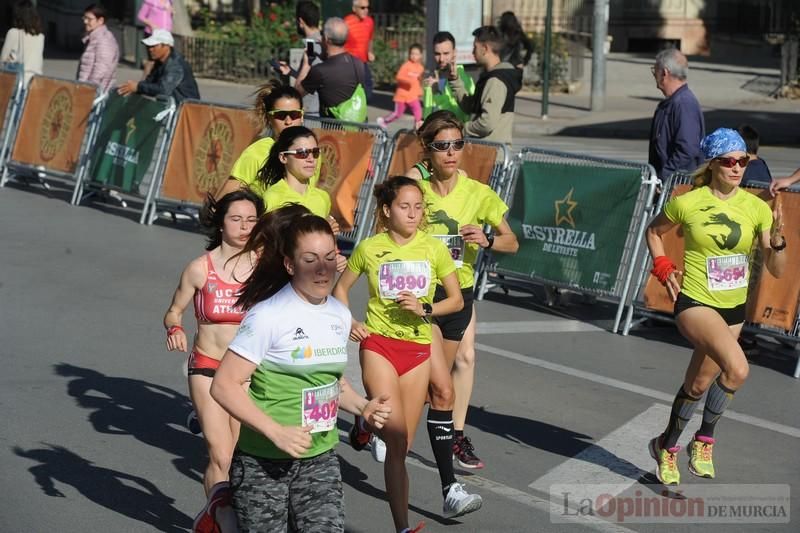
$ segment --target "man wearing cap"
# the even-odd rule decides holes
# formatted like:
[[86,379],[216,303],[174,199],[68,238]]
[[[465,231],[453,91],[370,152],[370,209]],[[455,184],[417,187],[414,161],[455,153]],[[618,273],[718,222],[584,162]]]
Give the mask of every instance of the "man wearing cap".
[[171,96],[178,103],[187,98],[200,99],[198,87],[190,66],[182,56],[173,48],[174,40],[171,33],[162,29],[156,29],[151,35],[141,42],[147,47],[149,58],[154,61],[155,65],[145,79],[139,82],[131,81],[126,82],[119,86],[118,93],[123,96],[134,93],[150,96]]

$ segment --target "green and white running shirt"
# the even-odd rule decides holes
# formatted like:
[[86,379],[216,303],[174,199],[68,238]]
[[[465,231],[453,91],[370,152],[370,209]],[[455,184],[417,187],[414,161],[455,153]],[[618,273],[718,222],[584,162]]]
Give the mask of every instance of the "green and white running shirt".
[[753,248],[762,232],[770,230],[773,222],[771,209],[765,201],[740,188],[730,199],[723,200],[715,196],[706,185],[671,199],[664,208],[664,214],[671,222],[682,225],[685,245],[682,292],[699,302],[728,310],[746,302],[750,271],[750,262]]
[[[342,375],[347,361],[347,345],[351,324],[351,313],[342,303],[329,296],[324,304],[314,305],[300,298],[291,285],[287,285],[270,298],[255,305],[247,312],[229,349],[258,366],[251,378],[249,396],[257,406],[279,424],[286,426],[313,425],[311,447],[303,457],[313,457],[333,448],[339,440],[336,422],[339,396],[338,381]],[[271,459],[287,459],[291,457],[277,447],[262,434],[242,424],[238,446],[244,453]]]

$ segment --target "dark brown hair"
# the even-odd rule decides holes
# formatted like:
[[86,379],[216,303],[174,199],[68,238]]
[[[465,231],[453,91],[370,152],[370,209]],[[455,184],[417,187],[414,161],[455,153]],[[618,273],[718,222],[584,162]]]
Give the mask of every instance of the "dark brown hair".
[[221,229],[223,228],[224,219],[232,203],[238,201],[244,200],[252,202],[256,209],[256,213],[259,218],[263,215],[264,209],[264,204],[260,197],[248,190],[238,190],[227,194],[217,200],[209,193],[205,202],[200,212],[200,222],[206,230],[208,238],[206,248],[206,250],[212,250],[221,245],[222,239]]
[[24,30],[27,34],[36,35],[42,33],[42,25],[36,8],[30,0],[21,0],[14,5],[13,12],[13,27]]
[[234,256],[254,254],[258,257],[252,273],[248,279],[244,282],[236,305],[246,310],[274,295],[290,282],[291,277],[286,270],[284,263],[284,257],[293,258],[301,236],[314,233],[323,233],[335,240],[330,224],[324,219],[311,213],[307,208],[299,204],[293,203],[277,209],[265,215],[254,227],[242,252]]
[[[384,207],[390,207],[397,197],[401,188],[408,186],[415,187],[424,198],[424,193],[417,180],[401,175],[389,176],[384,182],[375,185],[373,194],[376,200],[375,220],[377,221],[376,226],[377,231],[385,231],[388,227],[388,220],[383,210]],[[421,226],[426,220],[424,216]]]
[[310,137],[317,140],[316,136],[312,130],[303,126],[292,126],[283,130],[272,147],[268,156],[264,164],[259,170],[257,176],[257,180],[262,183],[265,189],[278,182],[286,176],[286,165],[280,161],[280,156],[281,152],[287,151],[294,141],[299,138]]
[[273,79],[268,82],[258,87],[255,93],[255,100],[254,109],[263,129],[269,125],[269,112],[272,111],[277,101],[282,98],[295,99],[298,103],[298,109],[303,110],[302,98],[298,91],[293,87],[281,84],[278,80]]

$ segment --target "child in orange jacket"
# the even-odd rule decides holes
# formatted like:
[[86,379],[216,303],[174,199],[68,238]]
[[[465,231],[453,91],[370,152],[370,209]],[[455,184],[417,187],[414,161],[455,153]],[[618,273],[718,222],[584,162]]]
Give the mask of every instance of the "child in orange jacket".
[[383,128],[404,114],[407,106],[411,109],[415,122],[415,129],[422,123],[422,107],[420,99],[422,92],[421,80],[424,73],[424,66],[422,62],[423,50],[421,44],[413,44],[409,47],[408,60],[401,66],[396,75],[397,87],[393,99],[395,106],[394,112],[386,116],[377,119],[377,124]]

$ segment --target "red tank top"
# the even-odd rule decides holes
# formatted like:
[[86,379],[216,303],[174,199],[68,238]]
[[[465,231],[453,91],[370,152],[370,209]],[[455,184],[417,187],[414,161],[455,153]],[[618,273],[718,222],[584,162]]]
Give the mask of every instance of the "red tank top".
[[208,270],[207,280],[203,287],[195,293],[194,300],[195,316],[199,322],[221,324],[239,324],[245,313],[234,307],[241,285],[240,283],[229,283],[221,280],[214,268],[210,254],[206,254]]

